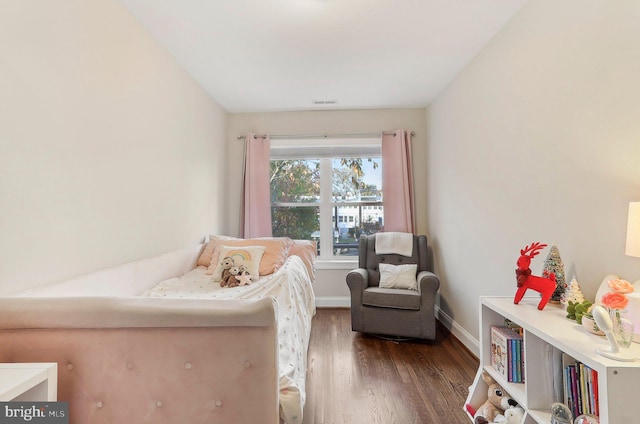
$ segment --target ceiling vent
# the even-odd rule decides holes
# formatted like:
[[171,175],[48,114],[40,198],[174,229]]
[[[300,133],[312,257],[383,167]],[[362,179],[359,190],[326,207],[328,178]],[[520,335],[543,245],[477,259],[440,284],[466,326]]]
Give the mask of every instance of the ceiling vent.
[[313,100],[312,103],[314,105],[332,105],[337,104],[337,100]]

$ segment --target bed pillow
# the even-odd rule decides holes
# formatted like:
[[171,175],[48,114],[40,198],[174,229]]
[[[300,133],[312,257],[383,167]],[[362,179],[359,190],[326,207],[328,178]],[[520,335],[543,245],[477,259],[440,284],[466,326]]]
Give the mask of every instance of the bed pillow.
[[[234,266],[245,265],[253,278],[258,280],[259,274],[259,266],[265,250],[265,246],[248,246],[244,247],[226,246],[220,246],[219,253],[220,263],[224,257],[232,257]],[[220,281],[222,276],[223,265],[218,262],[213,273],[213,281]],[[210,269],[213,265],[213,261],[210,267]]]
[[289,255],[293,242],[290,238],[284,237],[268,237],[244,239],[225,236],[210,236],[210,241],[200,258],[198,264],[207,260],[208,248],[212,245],[208,259],[210,262],[203,266],[216,266],[224,256],[220,256],[217,247],[224,246],[240,247],[253,246],[263,246],[265,249],[259,268],[259,276],[272,274],[280,268],[285,262]]
[[293,256],[294,255],[299,256],[303,261],[308,272],[312,282],[316,281],[315,280],[315,261],[317,254],[317,246],[315,241],[303,240],[292,240],[292,246],[289,255]]
[[209,241],[198,258],[197,262],[197,266],[203,266],[207,267],[210,265],[212,258],[213,253],[215,246],[211,241]]
[[417,282],[416,278],[417,270],[417,264],[412,264],[394,265],[382,263],[379,264],[380,276],[379,288],[387,288],[406,289],[417,290]]
[[[242,240],[237,238],[229,236],[210,236],[209,241],[203,251],[199,257],[197,261],[197,266],[202,266],[209,267],[212,261],[214,255],[214,251],[217,246],[224,244],[221,242],[225,241]],[[215,261],[217,263],[217,257]]]

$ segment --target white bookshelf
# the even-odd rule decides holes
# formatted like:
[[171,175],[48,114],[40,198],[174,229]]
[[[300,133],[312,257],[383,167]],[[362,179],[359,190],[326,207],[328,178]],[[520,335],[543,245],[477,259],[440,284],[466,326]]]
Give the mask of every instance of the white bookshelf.
[[[556,348],[598,372],[598,392],[601,424],[615,424],[640,422],[640,411],[638,407],[637,386],[640,382],[640,344],[633,343],[629,349],[639,360],[634,362],[621,362],[606,358],[596,353],[596,349],[607,349],[609,345],[606,338],[588,333],[583,327],[565,317],[566,313],[560,305],[548,304],[541,312],[537,308],[539,297],[524,298],[517,306],[513,302],[513,297],[480,297],[480,367],[472,385],[466,403],[477,409],[487,398],[487,386],[481,378],[482,371],[486,370],[525,410],[524,424],[549,424],[551,416],[549,408],[554,401],[554,392],[552,347]],[[491,366],[490,329],[492,325],[503,326],[506,318],[524,328],[524,357],[525,383],[512,383],[507,381]],[[472,422],[473,417],[466,412]]]
[[0,363],[0,401],[4,402],[15,401],[57,401],[57,363]]

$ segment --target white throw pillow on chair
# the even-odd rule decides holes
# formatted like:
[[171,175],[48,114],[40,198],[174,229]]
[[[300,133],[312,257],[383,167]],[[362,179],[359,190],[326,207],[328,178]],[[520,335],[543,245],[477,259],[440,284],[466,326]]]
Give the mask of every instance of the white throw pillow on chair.
[[417,282],[416,278],[417,270],[417,264],[391,265],[391,264],[379,263],[380,279],[379,288],[393,288],[417,290]]

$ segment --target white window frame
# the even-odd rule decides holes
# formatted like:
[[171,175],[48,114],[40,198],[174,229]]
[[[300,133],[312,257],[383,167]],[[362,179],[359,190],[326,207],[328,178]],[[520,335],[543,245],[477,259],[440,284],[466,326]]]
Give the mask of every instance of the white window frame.
[[[311,206],[319,208],[320,222],[320,250],[318,258],[319,269],[325,268],[321,265],[331,263],[330,268],[336,268],[335,264],[344,263],[349,267],[359,259],[355,256],[333,256],[333,248],[334,224],[338,224],[334,221],[333,208],[342,202],[333,202],[332,195],[332,159],[343,157],[351,158],[356,157],[368,158],[373,157],[381,157],[381,138],[311,139],[300,139],[288,138],[286,139],[272,139],[270,143],[270,160],[285,159],[304,159],[320,161],[320,201],[311,203],[302,202],[290,203],[282,203],[278,205],[297,207]],[[348,205],[357,207],[364,203],[370,204],[372,202],[353,202]]]

